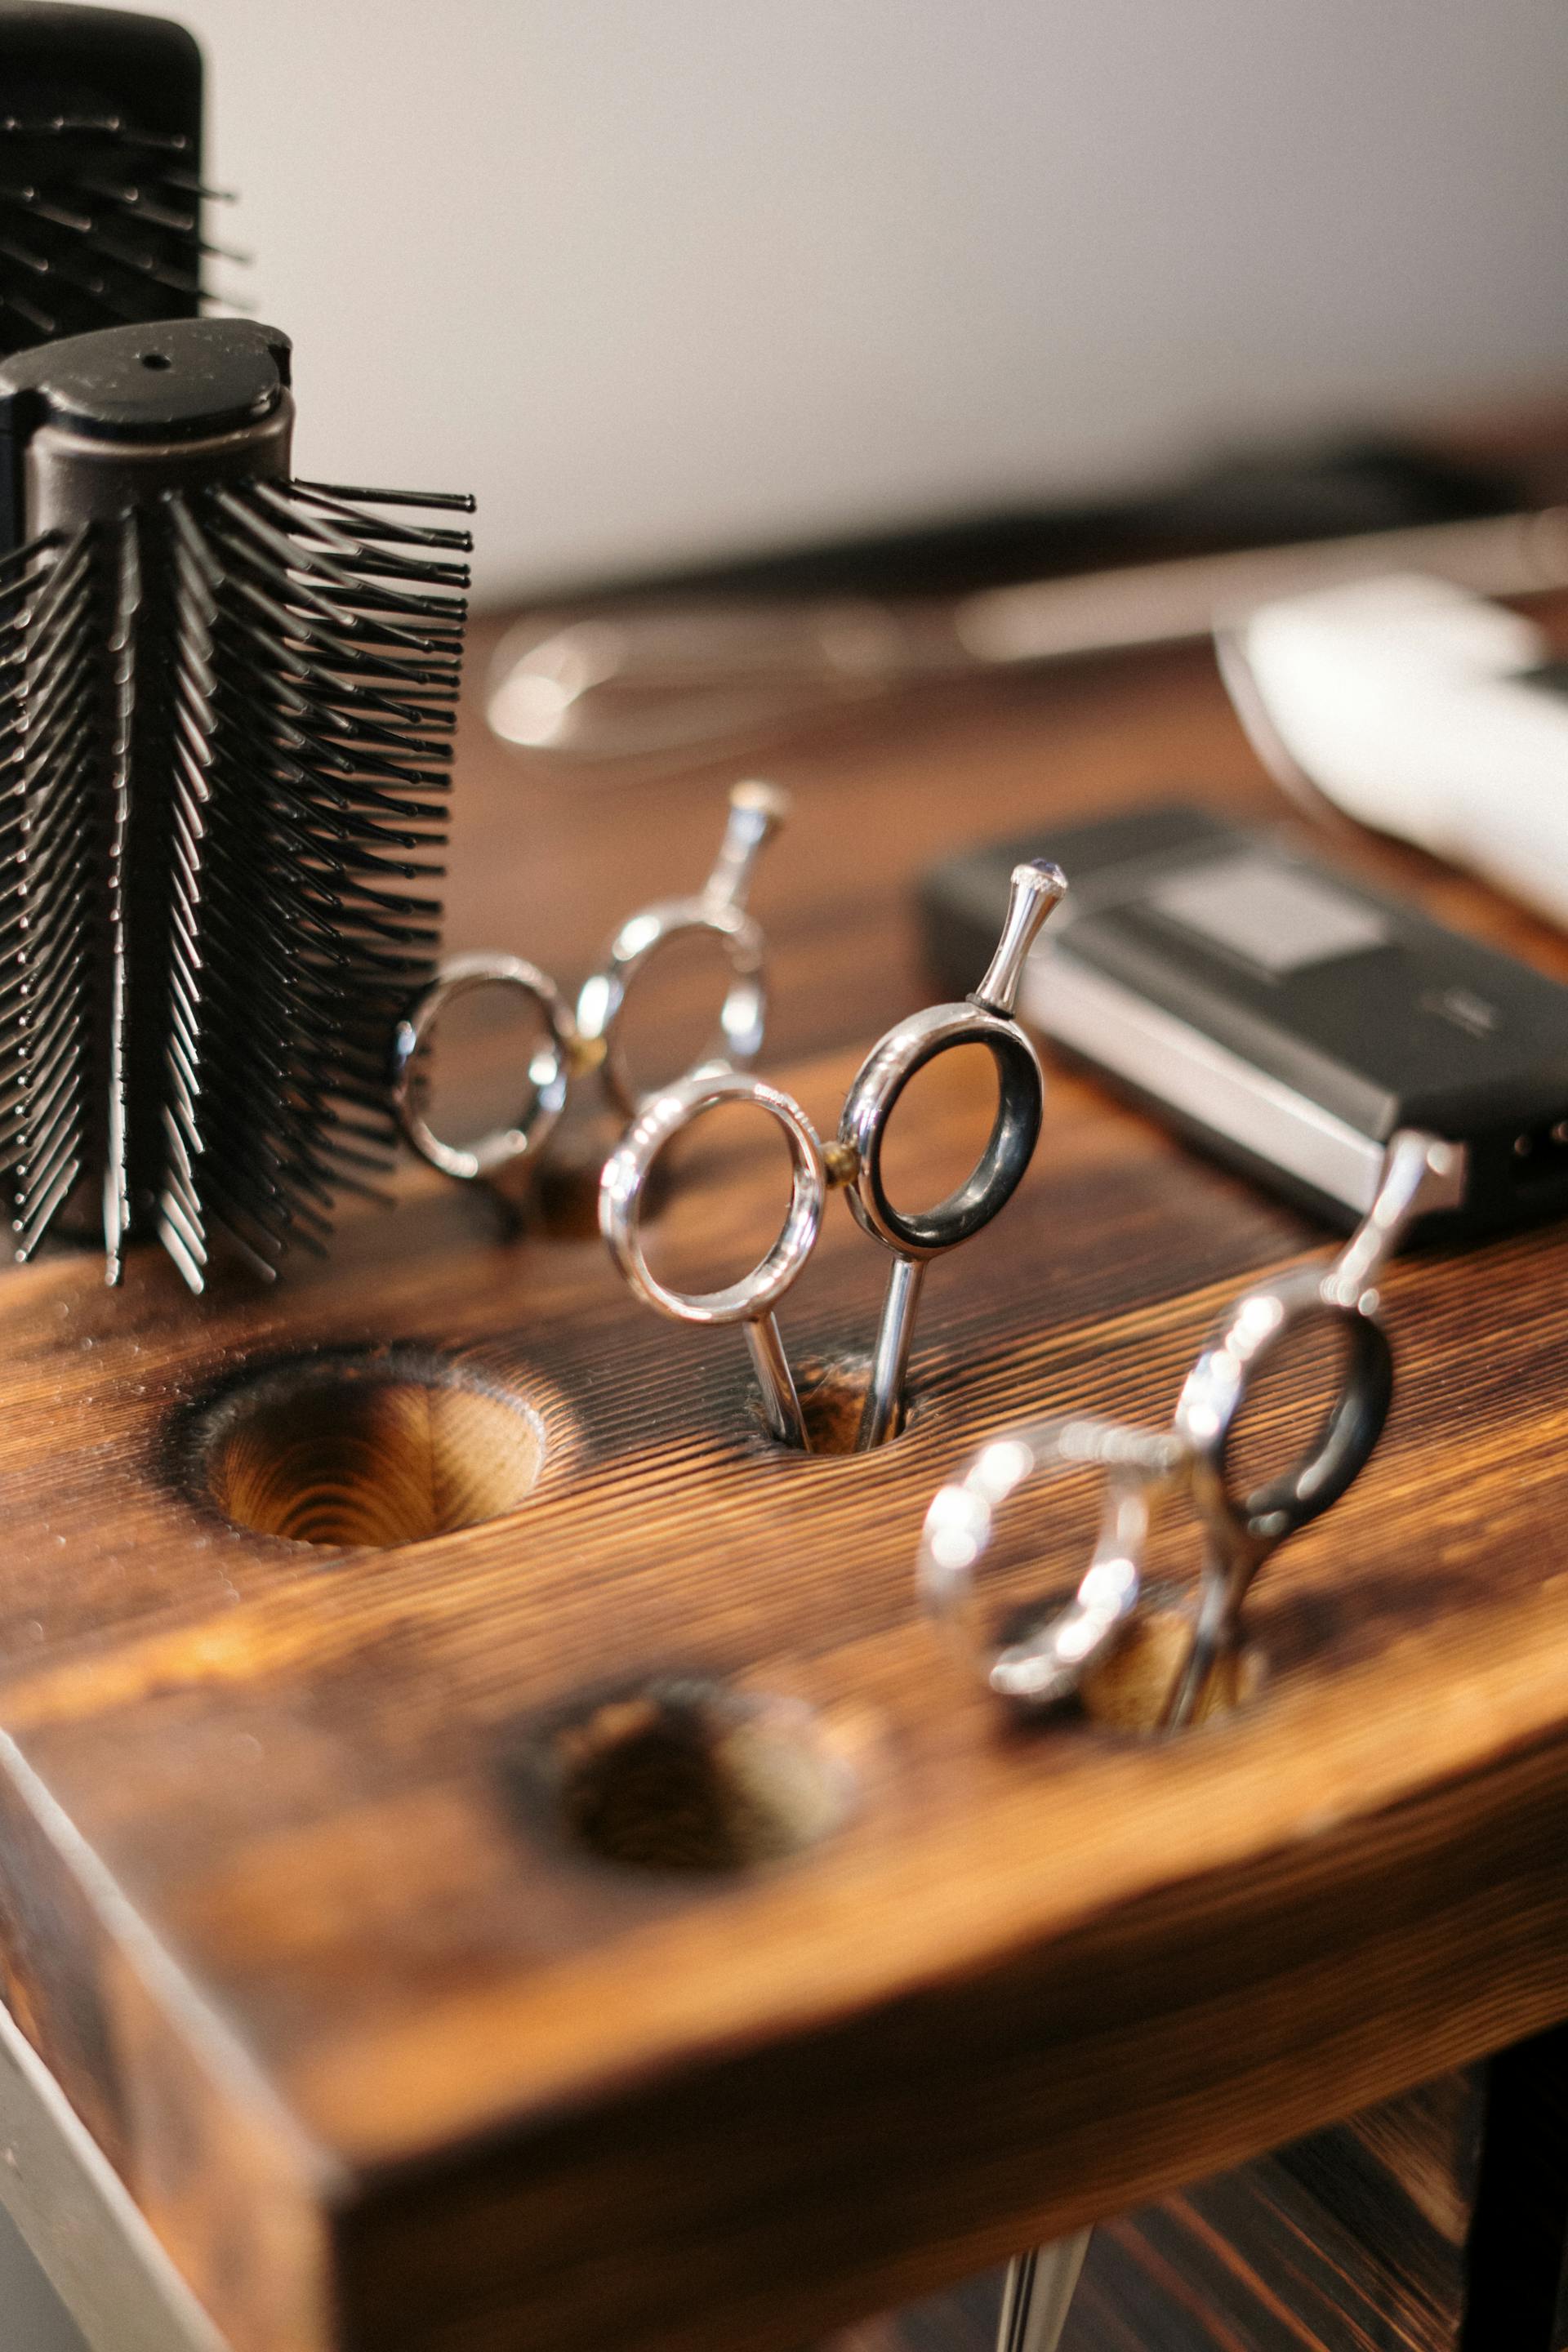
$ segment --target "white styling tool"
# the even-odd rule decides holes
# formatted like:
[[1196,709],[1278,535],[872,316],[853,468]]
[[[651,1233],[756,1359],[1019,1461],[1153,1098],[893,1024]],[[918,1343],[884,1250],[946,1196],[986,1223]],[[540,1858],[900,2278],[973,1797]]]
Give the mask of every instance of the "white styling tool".
[[1480,877],[1554,922],[1568,927],[1568,669],[1542,631],[1526,618],[1434,576],[1401,575],[1334,586],[1263,604],[1216,631],[1222,670],[1244,726],[1277,780],[1300,798],[1306,787],[1359,822],[1408,841]]

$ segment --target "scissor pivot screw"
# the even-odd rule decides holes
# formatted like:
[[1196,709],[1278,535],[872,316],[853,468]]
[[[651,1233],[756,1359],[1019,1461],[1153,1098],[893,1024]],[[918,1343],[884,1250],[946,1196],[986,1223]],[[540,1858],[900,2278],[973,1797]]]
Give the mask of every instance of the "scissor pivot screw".
[[855,1183],[858,1179],[861,1164],[859,1150],[852,1142],[836,1140],[824,1144],[823,1156],[828,1187],[840,1190]]
[[605,1064],[609,1042],[605,1034],[584,1035],[579,1033],[571,1044],[567,1057],[572,1075],[586,1075],[597,1070]]

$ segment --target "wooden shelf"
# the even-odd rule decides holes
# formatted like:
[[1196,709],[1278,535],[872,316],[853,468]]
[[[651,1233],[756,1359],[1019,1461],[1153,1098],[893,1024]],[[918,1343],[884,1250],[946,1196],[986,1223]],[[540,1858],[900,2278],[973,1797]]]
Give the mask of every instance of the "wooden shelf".
[[[1321,1244],[1310,1228],[1073,1079],[1058,1079],[1036,1167],[1008,1217],[933,1276],[916,1344],[917,1412],[903,1440],[866,1460],[782,1458],[755,1430],[739,1339],[666,1328],[629,1300],[595,1241],[503,1236],[483,1203],[410,1175],[396,1212],[353,1219],[333,1258],[261,1295],[237,1276],[194,1303],[149,1253],[110,1296],[94,1262],[60,1255],[0,1278],[0,1946],[10,2007],[237,2352],[506,2352],[784,2347],[978,2270],[1031,2237],[1128,2210],[1470,2061],[1568,2015],[1568,1578],[1559,1497],[1568,1425],[1568,1234],[1399,1265],[1386,1287],[1401,1388],[1384,1452],[1346,1506],[1292,1546],[1254,1596],[1263,1687],[1234,1718],[1163,1745],[1079,1722],[1013,1737],[915,1619],[911,1557],[930,1493],[985,1432],[1068,1402],[1161,1419],[1215,1311],[1242,1281]],[[755,900],[779,947],[769,1068],[827,1123],[863,1047],[925,999],[909,886],[947,849],[1171,788],[1278,817],[1205,656],[1099,667],[927,703],[772,763],[799,805]],[[228,1526],[205,1489],[199,1413],[237,1382],[321,1355],[495,1389],[537,1417],[543,1468],[518,1509],[426,1541],[329,1551]],[[449,939],[524,950],[571,982],[628,907],[705,871],[727,776],[627,788],[531,775],[468,726],[461,762]],[[583,1849],[560,1786],[600,1701],[692,1684],[764,1701],[763,1727],[851,1797],[839,1824],[784,1862],[703,1876],[618,1867]],[[827,1362],[868,1339],[887,1262],[838,1211],[786,1324],[793,1349]],[[667,1244],[693,1264],[762,1234],[776,1198],[776,1167],[739,1143],[689,1175]],[[1377,870],[1563,972],[1568,945],[1433,868],[1390,853]],[[973,1073],[952,1071],[932,1090],[910,1155],[935,1177],[984,1118]],[[1053,1522],[1043,1500],[1019,1527],[1049,1560]],[[315,1391],[320,1425],[351,1409]]]

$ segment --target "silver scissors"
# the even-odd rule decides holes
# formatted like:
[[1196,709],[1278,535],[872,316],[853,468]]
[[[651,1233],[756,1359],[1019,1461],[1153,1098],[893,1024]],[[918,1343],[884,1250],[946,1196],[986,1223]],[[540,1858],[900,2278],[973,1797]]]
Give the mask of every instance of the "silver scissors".
[[[1087,1417],[1056,1419],[1010,1432],[988,1444],[928,1510],[916,1574],[923,1608],[956,1636],[993,1692],[1031,1711],[1068,1698],[1128,1629],[1140,1603],[1144,1556],[1156,1502],[1173,1492],[1189,1501],[1205,1528],[1205,1552],[1193,1634],[1164,1705],[1162,1726],[1174,1730],[1195,1720],[1219,1662],[1236,1650],[1246,1594],[1267,1559],[1289,1537],[1330,1508],[1352,1485],[1377,1446],[1392,1399],[1392,1360],[1375,1283],[1415,1219],[1460,1202],[1464,1181],[1464,1148],[1412,1129],[1396,1133],[1386,1150],[1372,1207],[1343,1249],[1323,1268],[1303,1268],[1247,1290],[1226,1315],[1183,1384],[1170,1431],[1153,1432]],[[1026,1480],[1086,1465],[1104,1472],[1104,1498],[1094,1551],[1071,1602],[1001,1647],[988,1640],[975,1599],[974,1573],[991,1545],[1000,1508]],[[1339,1387],[1314,1440],[1282,1471],[1246,1495],[1236,1493],[1226,1455],[1237,1420],[1263,1363],[1293,1334],[1325,1317],[1343,1328],[1347,1349]],[[1007,2275],[997,2352],[1054,2352],[1089,2239],[1087,2231],[1014,2259]]]
[[[596,1071],[607,1102],[624,1118],[631,1118],[651,1097],[635,1088],[618,1032],[627,995],[656,953],[677,936],[700,932],[719,940],[730,967],[730,983],[720,1012],[718,1036],[694,1066],[694,1074],[736,1070],[753,1061],[762,1045],[766,1014],[765,946],[762,929],[745,905],[757,858],[789,814],[790,798],[781,788],[750,780],[731,790],[726,827],[713,868],[697,895],[651,904],[626,920],[608,945],[601,968],[583,985],[574,1012],[552,980],[538,965],[519,957],[481,952],[448,958],[399,1019],[390,1057],[392,1102],[403,1135],[426,1162],[459,1181],[483,1181],[540,1154],[565,1108],[574,1078]],[[526,1066],[527,1095],[516,1118],[468,1143],[452,1143],[436,1133],[424,1112],[416,1059],[431,1042],[446,1008],[463,996],[487,987],[516,991],[542,1015],[546,1034]]]
[[[742,1324],[771,1430],[783,1442],[809,1451],[807,1429],[775,1318],[776,1307],[805,1267],[818,1237],[829,1189],[845,1189],[855,1220],[894,1255],[857,1438],[857,1451],[878,1446],[897,1429],[923,1273],[931,1259],[977,1233],[1005,1206],[1030,1163],[1042,1118],[1044,1083],[1037,1054],[1012,1014],[1026,956],[1042,925],[1068,887],[1059,867],[1041,859],[1014,868],[1007,912],[994,955],[983,980],[966,1000],[929,1009],[897,1024],[872,1049],[848,1089],[835,1141],[826,1147],[795,1099],[774,1086],[733,1073],[695,1074],[651,1097],[602,1171],[600,1226],[620,1269],[637,1296],[666,1315],[699,1325]],[[783,1128],[792,1160],[792,1199],[777,1240],[751,1273],[721,1290],[696,1294],[676,1292],[651,1275],[640,1242],[641,1205],[652,1165],[675,1134],[724,1101],[746,1103],[770,1114]],[[886,1127],[901,1093],[919,1069],[953,1047],[977,1044],[990,1050],[998,1076],[998,1106],[991,1134],[969,1179],[947,1199],[921,1214],[899,1211],[889,1198],[881,1171]]]
[[[1463,1181],[1463,1148],[1410,1129],[1392,1139],[1367,1216],[1327,1266],[1301,1268],[1246,1290],[1227,1311],[1184,1381],[1169,1431],[1154,1432],[1085,1416],[1050,1420],[1005,1433],[980,1450],[959,1479],[940,1490],[927,1512],[916,1574],[922,1607],[960,1639],[993,1691],[1028,1708],[1048,1707],[1077,1691],[1087,1670],[1118,1641],[1138,1607],[1152,1509],[1162,1493],[1180,1493],[1196,1512],[1205,1534],[1205,1555],[1192,1638],[1164,1711],[1171,1728],[1191,1722],[1219,1658],[1233,1645],[1249,1586],[1272,1551],[1342,1497],[1366,1465],[1382,1433],[1392,1395],[1392,1360],[1375,1282],[1415,1219],[1459,1202]],[[1105,1497],[1095,1550],[1072,1601],[1001,1648],[988,1642],[980,1624],[973,1577],[992,1542],[1000,1509],[1026,1480],[1087,1465],[1104,1472]],[[1325,1318],[1342,1328],[1348,1344],[1339,1387],[1312,1443],[1280,1472],[1245,1496],[1230,1481],[1228,1444],[1247,1394],[1264,1364],[1294,1334]]]

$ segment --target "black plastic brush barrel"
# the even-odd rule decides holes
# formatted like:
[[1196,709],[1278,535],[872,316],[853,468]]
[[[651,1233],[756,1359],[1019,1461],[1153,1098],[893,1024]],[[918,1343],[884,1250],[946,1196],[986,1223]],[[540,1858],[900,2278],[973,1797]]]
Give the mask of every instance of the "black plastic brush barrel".
[[44,532],[72,529],[151,501],[171,489],[288,474],[294,409],[289,391],[290,341],[279,331],[247,320],[167,320],[115,329],[37,347],[0,364],[0,549],[14,548]]
[[404,519],[401,507],[472,509],[466,498],[329,488],[289,478],[289,339],[251,321],[195,320],[110,331],[16,354],[0,371],[0,1172],[20,1257],[47,1236],[100,1220],[111,1280],[129,1240],[154,1233],[197,1288],[219,1231],[268,1275],[293,1241],[321,1244],[339,1192],[368,1188],[395,1145],[384,1053],[397,1011],[434,968],[440,909],[425,887],[439,876],[465,609],[467,532]]

